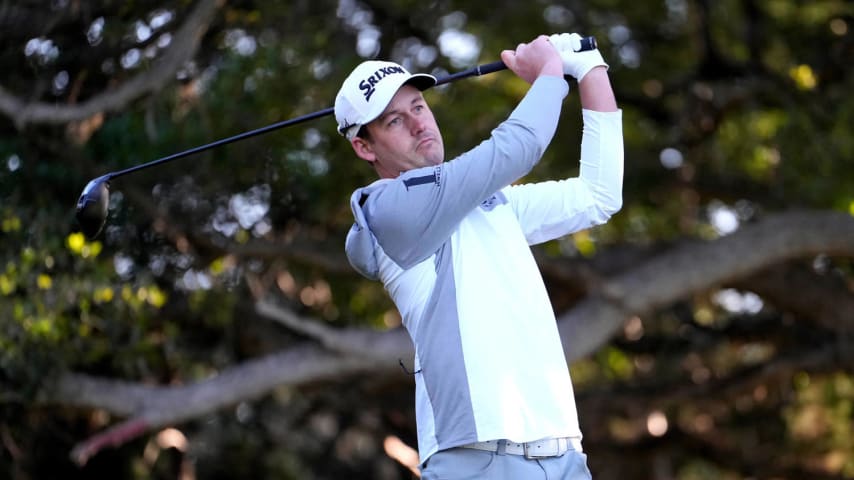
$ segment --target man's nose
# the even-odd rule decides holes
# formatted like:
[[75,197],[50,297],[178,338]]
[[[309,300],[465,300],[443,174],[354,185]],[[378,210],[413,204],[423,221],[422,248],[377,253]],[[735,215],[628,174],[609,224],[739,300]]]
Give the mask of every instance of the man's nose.
[[425,130],[425,122],[423,118],[419,117],[411,117],[410,124],[410,128],[413,135],[416,135],[420,133]]

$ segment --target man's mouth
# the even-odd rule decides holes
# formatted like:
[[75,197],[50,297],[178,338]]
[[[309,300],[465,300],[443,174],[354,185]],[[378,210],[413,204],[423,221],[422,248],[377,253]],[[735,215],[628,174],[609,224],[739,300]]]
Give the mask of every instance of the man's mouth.
[[416,144],[416,150],[420,150],[422,148],[426,146],[431,142],[435,142],[435,139],[431,137],[427,137],[422,139]]

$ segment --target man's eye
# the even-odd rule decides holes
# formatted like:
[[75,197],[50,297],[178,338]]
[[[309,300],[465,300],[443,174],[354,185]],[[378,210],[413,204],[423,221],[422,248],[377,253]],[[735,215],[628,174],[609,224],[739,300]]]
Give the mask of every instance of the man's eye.
[[400,117],[395,117],[388,122],[388,125],[391,126],[396,125],[400,123]]

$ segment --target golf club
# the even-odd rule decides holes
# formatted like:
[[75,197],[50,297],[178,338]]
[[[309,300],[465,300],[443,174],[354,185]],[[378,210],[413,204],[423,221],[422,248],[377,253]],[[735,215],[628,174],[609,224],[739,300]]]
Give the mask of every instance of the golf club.
[[[78,200],[76,208],[76,217],[83,233],[88,239],[94,239],[101,231],[105,225],[108,214],[110,181],[116,178],[214,148],[290,126],[333,114],[335,109],[331,107],[311,113],[225,138],[180,152],[149,162],[118,171],[107,173],[88,182]],[[506,65],[501,60],[487,64],[481,65],[462,71],[442,77],[437,79],[437,86],[464,78],[483,75],[507,69]],[[582,37],[580,51],[594,50],[598,47],[594,37]]]

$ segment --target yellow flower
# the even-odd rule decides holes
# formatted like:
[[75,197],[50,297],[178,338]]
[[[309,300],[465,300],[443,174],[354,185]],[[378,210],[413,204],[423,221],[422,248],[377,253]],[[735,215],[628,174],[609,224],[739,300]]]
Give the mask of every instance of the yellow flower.
[[50,276],[46,274],[40,274],[37,278],[37,284],[39,288],[43,290],[49,290],[52,286],[52,280]]

